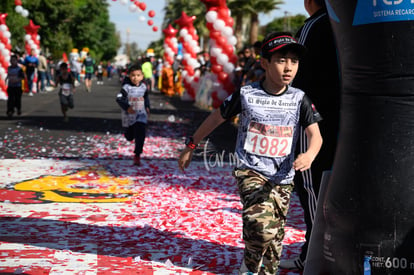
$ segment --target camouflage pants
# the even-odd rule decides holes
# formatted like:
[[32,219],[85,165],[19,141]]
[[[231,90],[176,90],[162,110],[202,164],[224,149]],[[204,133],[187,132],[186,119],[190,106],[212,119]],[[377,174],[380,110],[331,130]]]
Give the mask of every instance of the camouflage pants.
[[237,181],[241,200],[243,207],[242,220],[243,218],[243,238],[245,243],[244,256],[244,260],[247,267],[251,272],[268,275],[272,274],[276,274],[280,260],[282,249],[282,243],[284,236],[284,228],[286,221],[286,216],[288,211],[291,192],[293,188],[293,183],[288,185],[277,185],[273,187],[271,183],[262,175],[252,170],[236,170],[233,173]]

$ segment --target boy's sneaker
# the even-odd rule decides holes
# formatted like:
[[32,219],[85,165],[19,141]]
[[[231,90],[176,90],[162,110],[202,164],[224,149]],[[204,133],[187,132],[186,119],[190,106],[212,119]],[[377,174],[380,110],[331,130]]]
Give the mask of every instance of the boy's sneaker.
[[140,160],[140,156],[139,155],[135,155],[134,158],[133,164],[137,166],[140,166],[141,165]]
[[299,258],[295,259],[289,260],[281,260],[279,266],[279,268],[293,270],[304,270],[305,262],[304,262]]

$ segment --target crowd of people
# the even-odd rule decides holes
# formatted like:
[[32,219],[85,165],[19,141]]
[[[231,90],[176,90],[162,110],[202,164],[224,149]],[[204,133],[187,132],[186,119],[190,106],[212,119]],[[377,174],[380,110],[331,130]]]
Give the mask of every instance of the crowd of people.
[[[37,94],[50,92],[57,89],[60,97],[62,92],[62,70],[66,70],[70,76],[70,82],[74,84],[71,90],[71,95],[79,85],[83,83],[86,91],[91,93],[92,85],[92,78],[97,77],[97,85],[102,85],[104,74],[109,81],[116,72],[117,68],[112,65],[111,62],[102,62],[96,63],[89,53],[83,60],[79,58],[67,60],[67,58],[63,58],[56,60],[50,56],[46,57],[43,52],[36,53],[36,49],[32,49],[30,53],[25,53],[21,54],[16,51],[12,53],[7,79],[8,87],[7,91],[8,95],[6,116],[11,119],[14,114],[21,115],[22,111],[22,106],[21,99],[23,94],[30,96]],[[67,108],[73,108],[73,99],[63,101],[61,96],[62,112],[66,122],[67,120]]]

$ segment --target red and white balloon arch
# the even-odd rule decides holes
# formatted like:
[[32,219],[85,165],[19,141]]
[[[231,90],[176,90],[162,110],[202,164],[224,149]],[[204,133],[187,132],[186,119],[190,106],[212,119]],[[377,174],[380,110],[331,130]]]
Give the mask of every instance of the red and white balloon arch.
[[10,63],[11,49],[11,34],[7,25],[6,22],[7,13],[3,13],[5,14],[0,14],[0,100],[4,100],[8,98],[6,80],[8,69]]

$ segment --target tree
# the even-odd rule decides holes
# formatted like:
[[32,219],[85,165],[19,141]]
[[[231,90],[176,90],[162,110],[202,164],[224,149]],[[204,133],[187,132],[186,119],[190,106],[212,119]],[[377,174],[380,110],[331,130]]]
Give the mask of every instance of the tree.
[[249,23],[250,30],[249,39],[249,43],[251,44],[255,43],[258,39],[259,25],[259,13],[269,13],[275,9],[279,9],[278,5],[283,4],[283,0],[233,0],[229,3],[229,7],[236,16],[236,37],[241,37],[240,33],[238,33],[242,28],[240,24],[242,24],[242,16],[248,14],[250,22]]
[[[292,33],[293,34],[295,34],[304,23],[307,17],[306,16],[301,14],[296,14],[298,15],[287,17],[275,18],[274,20],[265,25],[264,29],[266,33],[268,33],[272,31],[288,31]],[[287,23],[287,20],[289,20],[289,23]]]

